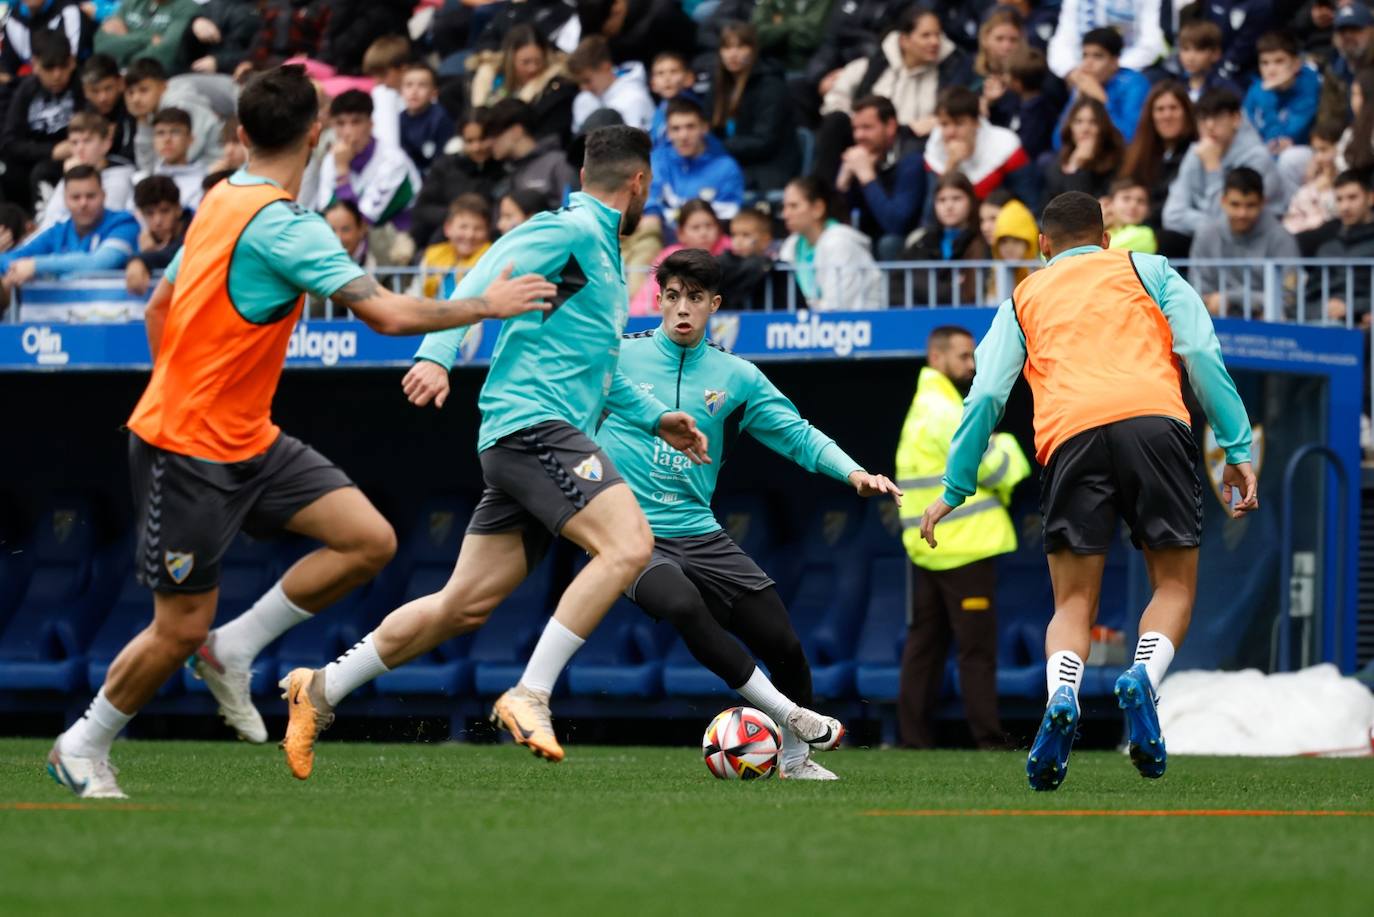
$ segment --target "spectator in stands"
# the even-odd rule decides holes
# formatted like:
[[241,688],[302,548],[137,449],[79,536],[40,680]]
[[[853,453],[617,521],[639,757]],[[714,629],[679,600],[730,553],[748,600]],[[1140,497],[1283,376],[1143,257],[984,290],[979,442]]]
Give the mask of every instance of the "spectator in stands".
[[1310,139],[1311,155],[1304,182],[1293,196],[1283,220],[1283,227],[1294,235],[1304,255],[1310,257],[1321,240],[1317,239],[1305,245],[1310,234],[1336,219],[1334,181],[1337,174],[1337,146],[1345,126],[1339,121],[1322,121],[1313,128]]
[[973,63],[974,77],[970,86],[981,93],[983,115],[994,125],[1012,127],[1021,101],[1010,89],[1009,74],[1012,59],[1017,52],[1027,46],[1024,35],[1024,20],[1014,7],[999,5],[988,11],[978,28],[978,49]]
[[152,118],[156,163],[152,169],[139,175],[139,180],[155,175],[168,176],[176,183],[181,195],[181,204],[185,209],[193,211],[198,208],[204,193],[203,182],[207,174],[206,166],[201,163],[191,163],[188,158],[191,141],[191,119],[189,113],[174,107],[160,109]]
[[703,103],[694,90],[695,76],[687,59],[677,51],[666,51],[659,54],[652,62],[650,74],[650,89],[653,96],[658,99],[649,131],[655,150],[668,145],[667,128],[667,108],[670,101],[680,95],[698,102]]
[[745,182],[742,170],[729,154],[714,144],[708,142],[709,130],[705,116],[698,104],[680,97],[670,103],[668,111],[669,146],[653,153],[651,186],[642,221],[647,227],[662,226],[665,241],[672,241],[676,233],[678,210],[688,201],[698,198],[709,202],[720,220],[729,220],[737,213],[744,199]]
[[222,171],[234,172],[245,165],[247,160],[247,150],[238,137],[239,122],[236,116],[227,120],[224,124],[221,131],[221,152],[219,157],[207,167],[207,175]]
[[1004,184],[1012,194],[1033,207],[1038,200],[1037,176],[1016,134],[1009,129],[995,127],[980,117],[978,95],[966,87],[954,86],[941,92],[937,105],[937,125],[926,146],[924,157],[928,172],[927,212],[934,197],[934,187],[942,176],[951,171],[960,171],[969,178],[979,199]]
[[128,68],[125,75],[125,103],[130,115],[136,119],[135,162],[141,170],[151,170],[155,163],[153,143],[152,116],[162,108],[175,107],[187,112],[192,122],[192,141],[188,156],[189,161],[211,163],[220,155],[222,130],[224,119],[233,114],[233,96],[228,99],[228,109],[221,115],[215,106],[227,100],[209,97],[201,91],[212,78],[190,75],[168,78],[166,70],[155,59],[138,58]]
[[1203,19],[1197,19],[1182,23],[1178,35],[1177,73],[1186,87],[1189,100],[1194,103],[1208,90],[1214,88],[1228,88],[1239,95],[1242,89],[1221,73],[1221,65],[1224,52],[1221,29],[1213,22]]
[[1063,121],[1058,156],[1046,164],[1043,197],[1047,201],[1066,191],[1081,191],[1099,198],[1107,196],[1113,178],[1119,170],[1123,160],[1125,144],[1102,103],[1088,96],[1080,96],[1070,107]]
[[573,101],[578,87],[569,79],[566,69],[566,56],[556,48],[532,25],[522,22],[506,33],[500,52],[481,52],[475,56],[476,68],[471,79],[470,104],[473,109],[488,107],[505,98],[516,98],[530,105],[533,118],[533,135],[538,139],[548,136],[566,138],[571,134]]
[[580,90],[573,103],[572,129],[578,132],[589,115],[600,108],[610,108],[618,112],[626,125],[646,130],[652,126],[654,106],[647,87],[643,65],[635,60],[619,67],[615,66],[609,46],[603,37],[593,36],[583,40],[568,58],[568,71]]
[[447,299],[451,296],[462,274],[472,267],[491,246],[491,202],[477,194],[468,193],[460,196],[450,206],[444,226],[445,241],[432,245],[425,249],[420,263],[422,296],[432,299],[440,297]]
[[[1131,71],[1142,71],[1156,64],[1165,52],[1166,42],[1160,19],[1158,0],[1063,0],[1056,29],[1048,47],[1047,55],[1050,69],[1072,85],[1077,83],[1072,73],[1087,62],[1089,37],[1100,40],[1107,31],[1117,36],[1113,58],[1120,58],[1120,66]],[[1092,74],[1094,81],[1104,83],[1106,78]]]
[[133,163],[135,156],[135,138],[137,131],[137,122],[127,109],[124,99],[125,80],[117,64],[107,55],[96,54],[91,56],[82,66],[80,72],[83,94],[87,107],[110,122],[115,132],[111,152]]
[[774,62],[759,57],[759,44],[753,26],[741,23],[727,23],[721,28],[719,52],[710,101],[702,107],[709,115],[711,130],[744,173],[746,186],[750,191],[763,193],[781,190],[787,181],[800,171],[801,160],[791,99],[782,72]]
[[1163,228],[1163,213],[1168,194],[1186,153],[1197,137],[1192,105],[1183,84],[1173,81],[1163,81],[1153,87],[1143,106],[1135,137],[1126,150],[1120,175],[1141,183],[1149,190],[1150,208],[1147,224],[1155,232],[1161,254],[1171,257],[1185,257],[1191,241],[1188,235],[1168,231]]
[[860,232],[827,216],[830,188],[813,176],[796,178],[784,189],[783,220],[789,233],[779,253],[779,260],[793,266],[795,279],[808,307],[820,311],[886,308],[886,290],[882,275],[872,257],[870,240]]
[[1274,155],[1278,156],[1293,147],[1306,145],[1316,116],[1321,88],[1321,81],[1317,73],[1303,65],[1296,39],[1287,32],[1269,32],[1260,37],[1258,45],[1260,72],[1244,98],[1243,112]]
[[731,220],[729,247],[716,256],[722,275],[721,287],[722,309],[729,310],[762,309],[768,304],[768,284],[773,287],[772,306],[777,309],[786,308],[786,285],[789,280],[783,273],[773,271],[777,247],[773,237],[771,216],[767,212],[745,207]]
[[392,225],[401,232],[410,226],[410,210],[421,183],[414,165],[399,147],[379,142],[373,135],[373,103],[370,94],[355,89],[343,92],[331,102],[330,115],[334,136],[332,155],[325,159],[321,173],[319,201],[349,200],[355,203],[371,228]]
[[[14,248],[17,243],[26,238],[35,230],[33,222],[22,208],[12,203],[5,202],[0,204],[0,254],[8,252]],[[4,307],[0,305],[0,314],[4,313]]]
[[409,40],[402,34],[384,34],[369,45],[364,53],[361,66],[365,75],[374,81],[370,93],[373,104],[373,134],[381,143],[401,147],[400,124],[404,103],[400,92],[406,67],[411,60],[411,48]]
[[899,125],[892,102],[880,96],[868,96],[855,103],[852,119],[852,129],[856,143],[843,154],[835,188],[846,196],[851,211],[859,211],[859,228],[875,240],[878,261],[896,260],[905,244],[906,236],[920,224],[924,201],[925,165],[920,143],[908,129]]
[[[583,38],[594,35],[605,40],[616,62],[651,61],[663,50],[676,50],[690,57],[697,51],[697,27],[683,10],[678,0],[581,0],[576,4]],[[562,2],[547,2],[546,7],[566,8]],[[559,20],[556,11],[550,20],[550,25]]]
[[[1374,195],[1369,186],[1369,178],[1361,173],[1346,170],[1337,177],[1334,184],[1339,225],[1332,237],[1318,247],[1316,257],[1344,260],[1374,258]],[[1314,302],[1323,305],[1326,317],[1331,321],[1345,322],[1351,314],[1357,326],[1368,328],[1371,323],[1371,281],[1369,268],[1346,270],[1338,268],[1326,271],[1320,269],[1308,271],[1306,298],[1310,316]],[[1353,274],[1353,285],[1348,285],[1347,276]],[[1321,304],[1324,293],[1330,298]]]
[[332,13],[327,22],[324,41],[318,58],[340,73],[350,75],[366,71],[364,60],[367,50],[382,36],[406,36],[413,6],[405,2],[379,2],[375,0],[328,0]]
[[32,62],[32,35],[38,31],[54,31],[66,37],[72,54],[79,61],[87,59],[91,52],[93,27],[89,18],[85,16],[77,0],[23,0],[11,3],[0,40],[0,82],[12,82],[27,72]]
[[[991,252],[999,260],[1017,262],[1031,261],[1036,258],[1039,248],[1038,241],[1039,231],[1037,221],[1029,209],[1019,200],[1011,198],[998,211],[991,233],[993,240]],[[1016,267],[1012,276],[1013,283],[1018,283],[1030,274],[1030,268]],[[999,300],[1012,293],[1009,289],[997,292]],[[986,238],[987,232],[981,234]]]
[[1310,0],[1293,15],[1288,27],[1298,40],[1306,58],[1324,69],[1331,60],[1333,53],[1333,37],[1337,0]]
[[437,104],[437,73],[426,63],[411,63],[405,68],[401,89],[403,104],[399,127],[402,148],[421,172],[426,172],[434,160],[454,134],[454,122],[445,110]]
[[1149,189],[1135,178],[1124,176],[1115,180],[1110,187],[1110,196],[1104,210],[1104,224],[1110,236],[1110,247],[1148,254],[1156,254],[1158,250],[1158,241],[1154,230],[1147,223],[1150,210]]
[[[943,175],[934,188],[933,219],[910,246],[901,253],[901,260],[920,261],[946,261],[987,260],[991,254],[979,229],[978,202],[972,184],[964,174],[954,171]],[[977,296],[977,271],[969,269],[959,271],[935,270],[933,285],[918,276],[912,287],[914,299],[911,305],[962,305],[979,304]]]
[[722,231],[721,224],[709,202],[699,199],[693,199],[684,203],[679,212],[677,242],[663,248],[657,256],[645,281],[631,300],[630,315],[651,315],[656,312],[659,289],[655,274],[658,265],[671,254],[688,248],[705,250],[717,257],[729,249],[730,240]]
[[763,55],[778,61],[787,71],[802,71],[821,44],[825,22],[830,12],[832,0],[760,0],[754,7],[752,22],[758,32],[759,48]]
[[376,270],[377,262],[370,249],[367,223],[355,202],[345,199],[337,199],[328,205],[323,215],[339,239],[341,245],[354,262],[370,272]]
[[1374,14],[1361,2],[1351,2],[1340,6],[1335,15],[1333,44],[1337,53],[1331,61],[1328,72],[1337,82],[1348,90],[1353,83],[1358,72],[1372,63],[1371,59],[1374,55]]
[[1186,153],[1176,179],[1170,188],[1163,213],[1163,225],[1166,230],[1192,236],[1218,211],[1225,173],[1245,165],[1256,170],[1264,178],[1267,205],[1279,216],[1286,210],[1289,195],[1279,177],[1273,158],[1255,130],[1242,118],[1240,99],[1228,89],[1213,89],[1197,103],[1196,114],[1200,139]]
[[[1073,91],[1071,102],[1081,97],[1092,98],[1104,105],[1112,122],[1127,142],[1132,141],[1143,104],[1151,89],[1149,81],[1143,74],[1120,66],[1119,60],[1122,49],[1122,37],[1112,29],[1097,29],[1082,37],[1082,62],[1065,79]],[[1058,134],[1054,146],[1058,148]]]
[[0,137],[0,162],[4,163],[3,189],[8,199],[27,206],[33,202],[38,185],[54,186],[61,179],[63,163],[71,156],[71,145],[67,141],[68,124],[83,102],[80,86],[73,80],[76,62],[65,35],[44,29],[32,35],[33,74],[22,78],[15,89]]
[[[459,128],[462,145],[460,152],[442,155],[435,160],[425,177],[412,214],[412,233],[418,245],[425,246],[434,240],[446,218],[448,205],[463,193],[477,193],[490,198],[494,196],[496,186],[503,174],[503,165],[491,156],[491,144],[485,133],[488,114],[487,110],[475,110]],[[544,196],[541,191],[541,205],[536,209],[544,209]]]
[[116,14],[104,22],[94,38],[94,51],[112,56],[121,67],[128,67],[135,58],[149,58],[155,60],[170,74],[182,71],[183,43],[192,22],[200,13],[200,6],[193,0],[122,0]]
[[506,166],[507,176],[496,184],[496,197],[514,191],[530,191],[542,195],[545,209],[553,210],[561,207],[568,192],[576,187],[578,178],[562,149],[563,145],[559,138],[551,136],[536,140],[532,132],[532,112],[529,105],[519,100],[508,98],[498,103],[490,111],[485,128],[485,136],[490,144],[492,157]]
[[[82,111],[74,115],[68,129],[68,139],[71,149],[71,156],[63,165],[64,172],[78,165],[91,165],[99,171],[107,205],[111,210],[129,210],[134,204],[135,171],[132,163],[112,152],[113,128],[106,119],[92,111]],[[43,209],[38,221],[38,229],[46,229],[70,217],[65,201],[65,179],[58,183]]]
[[1052,149],[1055,127],[1065,102],[1062,83],[1048,71],[1043,51],[1029,46],[1017,50],[1010,61],[1007,78],[1010,93],[1017,98],[1017,110],[1012,124],[999,125],[1015,129],[1028,158],[1033,161]]
[[537,213],[542,212],[545,208],[542,195],[526,190],[513,190],[502,196],[498,204],[498,212],[497,227],[499,234],[503,235],[525,222]]
[[293,57],[319,58],[331,12],[330,0],[261,0],[258,9],[260,25],[247,59],[235,66],[232,71],[237,78],[250,68],[270,69]]
[[1222,217],[1208,221],[1194,237],[1189,257],[1193,260],[1239,259],[1252,264],[1222,268],[1201,264],[1191,266],[1189,279],[1213,315],[1243,314],[1248,303],[1254,317],[1264,317],[1264,273],[1256,268],[1265,259],[1294,259],[1300,255],[1296,241],[1265,206],[1263,178],[1254,169],[1239,167],[1226,173],[1221,201]]
[[980,233],[990,250],[995,252],[995,229],[997,220],[1002,209],[1008,202],[1014,199],[1010,193],[1004,188],[999,188],[991,193],[980,202],[978,210]]
[[201,5],[199,13],[191,22],[189,30],[185,38],[184,59],[189,61],[189,69],[195,72],[233,74],[241,62],[248,58],[259,32],[260,18],[254,4],[236,0],[209,0]]
[[0,271],[4,274],[0,287],[0,304],[7,305],[13,291],[36,277],[66,277],[79,274],[122,269],[134,252],[140,229],[133,215],[124,211],[106,210],[98,171],[93,166],[76,166],[66,175],[65,196],[71,218],[44,230],[24,244],[0,256]]
[[[1274,18],[1275,7],[1283,6],[1270,0],[1230,0],[1226,2],[1199,3],[1190,11],[1216,24],[1221,30],[1224,53],[1221,65],[1221,74],[1235,82],[1244,84],[1256,68],[1256,46],[1258,38],[1276,25]],[[1180,9],[1181,16],[1188,11]]]
[[[1374,105],[1365,106],[1365,100],[1374,98],[1374,67],[1369,67],[1360,71],[1350,88],[1349,103],[1352,116],[1339,144],[1337,162],[1338,168],[1347,168],[1359,171],[1374,170]],[[1333,120],[1345,121],[1344,112]]]
[[138,250],[125,267],[126,287],[130,292],[140,296],[146,294],[150,285],[152,272],[165,270],[181,246],[187,225],[186,211],[181,203],[181,191],[174,180],[164,175],[154,175],[140,181],[134,190],[134,204],[143,225],[138,237]]
[[879,49],[880,39],[889,20],[891,4],[883,0],[850,0],[850,2],[833,3],[822,36],[821,43],[808,62],[805,71],[804,83],[808,90],[805,107],[809,110],[818,107],[820,100],[830,91],[846,64],[856,60],[871,58]]

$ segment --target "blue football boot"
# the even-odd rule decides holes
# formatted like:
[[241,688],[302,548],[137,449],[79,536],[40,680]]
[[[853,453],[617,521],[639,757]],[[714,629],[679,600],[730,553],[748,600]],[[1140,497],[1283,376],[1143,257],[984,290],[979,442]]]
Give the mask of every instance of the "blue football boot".
[[1156,779],[1164,775],[1167,764],[1167,754],[1158,717],[1154,692],[1144,664],[1134,664],[1116,680],[1114,691],[1119,707],[1123,710],[1129,734],[1129,753],[1132,763],[1143,777]]
[[1030,787],[1037,791],[1051,791],[1059,788],[1067,773],[1067,764],[1076,731],[1079,713],[1074,691],[1070,686],[1061,685],[1051,697],[1041,725],[1028,756],[1027,771]]

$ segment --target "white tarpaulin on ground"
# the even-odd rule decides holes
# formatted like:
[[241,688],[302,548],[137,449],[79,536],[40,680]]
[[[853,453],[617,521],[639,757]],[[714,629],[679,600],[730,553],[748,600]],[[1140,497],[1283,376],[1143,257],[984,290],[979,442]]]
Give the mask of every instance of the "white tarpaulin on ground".
[[1298,672],[1268,675],[1253,669],[1239,672],[1185,671],[1166,677],[1161,687],[1159,714],[1169,753],[1174,754],[1245,756],[1283,756],[1307,754],[1374,754],[1374,694],[1356,679],[1342,677],[1334,665],[1322,664]]

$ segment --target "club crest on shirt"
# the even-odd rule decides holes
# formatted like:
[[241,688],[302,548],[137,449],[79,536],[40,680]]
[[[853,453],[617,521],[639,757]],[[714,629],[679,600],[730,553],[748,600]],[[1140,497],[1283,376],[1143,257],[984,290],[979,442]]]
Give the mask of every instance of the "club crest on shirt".
[[714,417],[725,403],[727,396],[726,392],[721,390],[714,390],[706,389],[704,393],[705,406],[708,414]]
[[595,455],[589,455],[572,468],[575,474],[584,479],[593,482],[600,482],[603,478],[603,467],[599,458]]
[[459,354],[460,362],[465,365],[469,363],[475,358],[483,340],[483,325],[479,322],[468,327],[459,345]]
[[195,558],[193,552],[177,552],[168,550],[164,554],[164,565],[169,575],[175,583],[181,584],[188,578],[194,567]]

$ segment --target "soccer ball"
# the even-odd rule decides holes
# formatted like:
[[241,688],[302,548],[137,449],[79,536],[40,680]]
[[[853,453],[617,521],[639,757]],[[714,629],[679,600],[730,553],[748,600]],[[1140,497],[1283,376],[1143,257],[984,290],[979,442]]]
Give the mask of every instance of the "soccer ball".
[[746,707],[733,707],[723,711],[712,720],[703,737],[703,753],[707,769],[718,779],[754,780],[772,777],[778,769],[781,746],[780,730],[772,719],[757,709]]

